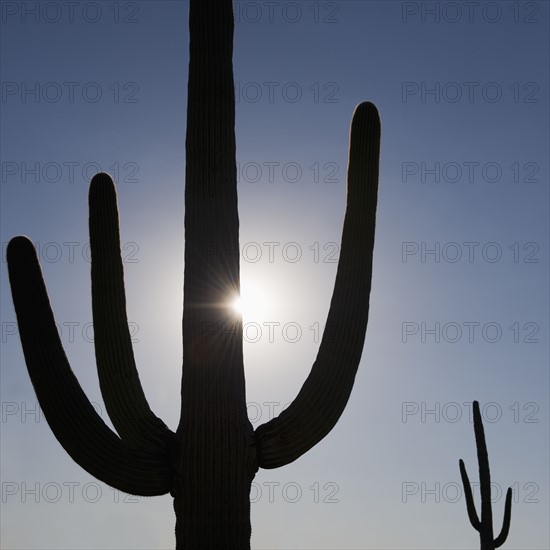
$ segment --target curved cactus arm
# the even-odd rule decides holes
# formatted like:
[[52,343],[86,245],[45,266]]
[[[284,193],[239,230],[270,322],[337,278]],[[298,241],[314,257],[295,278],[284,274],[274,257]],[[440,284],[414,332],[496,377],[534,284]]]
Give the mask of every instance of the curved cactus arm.
[[99,173],[91,181],[89,192],[89,225],[92,262],[91,270],[95,352],[101,391],[108,413],[118,434],[128,443],[139,448],[164,449],[172,433],[164,423],[153,414],[144,394],[136,367],[128,324],[119,231],[118,213],[115,186],[109,174]]
[[359,105],[354,112],[351,128],[347,192],[347,205],[343,228],[341,250],[334,289],[326,326],[317,356],[310,373],[292,404],[277,417],[255,429],[259,466],[263,468],[275,468],[294,461],[311,448],[330,432],[344,410],[352,389],[364,342],[368,318],[371,283],[378,182],[380,137],[380,122],[378,112],[372,103],[366,102]]
[[479,532],[481,527],[481,526],[476,510],[471,487],[470,483],[463,460],[461,458],[459,461],[459,465],[464,491],[466,501],[467,511],[471,525]]
[[135,449],[123,441],[104,423],[87,398],[70,367],[61,343],[34,247],[31,241],[24,237],[16,237],[10,241],[7,251],[9,275],[22,345],[29,374],[42,409],[49,424],[57,439],[73,459],[88,472],[111,486],[129,493],[141,495],[159,495],[170,491],[171,473],[168,459],[161,453]]
[[503,545],[507,538],[509,531],[511,519],[512,490],[510,486],[507,490],[505,505],[505,509],[502,529],[498,537],[496,538],[494,543],[495,549]]

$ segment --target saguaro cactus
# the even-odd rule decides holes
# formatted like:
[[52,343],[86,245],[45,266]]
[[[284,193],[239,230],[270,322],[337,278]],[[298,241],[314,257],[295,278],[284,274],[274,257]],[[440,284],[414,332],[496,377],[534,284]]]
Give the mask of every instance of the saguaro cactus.
[[486,445],[483,425],[478,402],[474,400],[473,407],[474,430],[475,435],[479,469],[481,501],[481,521],[478,517],[473,499],[472,490],[463,460],[459,459],[459,466],[466,500],[467,510],[470,522],[480,535],[481,550],[493,550],[502,546],[507,538],[509,530],[511,517],[512,489],[508,488],[506,496],[503,525],[499,536],[494,540],[493,535],[492,509],[491,498],[491,486],[488,454]]
[[235,105],[232,63],[233,17],[231,0],[190,0],[190,50],[186,152],[184,305],[183,312],[183,362],[181,418],[175,434],[152,412],[146,400],[136,368],[127,321],[115,188],[109,175],[99,174],[92,179],[89,192],[92,296],[96,357],[101,391],[116,434],[99,417],[82,390],[67,361],[54,320],[35,250],[30,240],[24,237],[12,238],[7,251],[10,280],[25,359],[40,405],[54,434],[72,458],[92,475],[118,489],[135,495],[161,495],[169,492],[174,498],[177,549],[247,549],[250,544],[250,486],[258,468],[277,468],[297,459],[330,432],[346,406],[362,352],[368,317],[377,194],[380,123],[376,108],[370,103],[361,103],[354,112],[351,128],[346,211],[339,264],[327,324],[331,329],[329,337],[325,331],[314,366],[295,400],[282,414],[254,430],[247,416],[242,348],[242,321],[232,318],[226,305],[231,295],[239,291],[239,249],[234,125]]

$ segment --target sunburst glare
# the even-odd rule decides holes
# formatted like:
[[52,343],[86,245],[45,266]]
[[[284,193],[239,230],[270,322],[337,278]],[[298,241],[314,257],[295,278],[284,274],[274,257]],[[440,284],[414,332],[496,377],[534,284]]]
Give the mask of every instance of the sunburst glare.
[[244,279],[241,283],[241,293],[232,302],[232,308],[234,312],[242,317],[244,322],[257,322],[266,318],[269,313],[270,307],[268,295],[260,286]]

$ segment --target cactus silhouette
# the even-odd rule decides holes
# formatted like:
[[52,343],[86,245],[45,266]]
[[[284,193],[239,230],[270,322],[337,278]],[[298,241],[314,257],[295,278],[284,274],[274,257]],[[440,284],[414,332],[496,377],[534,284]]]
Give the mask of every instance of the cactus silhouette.
[[507,538],[509,530],[511,517],[512,489],[508,488],[506,496],[504,517],[502,529],[498,537],[494,540],[493,533],[490,473],[488,456],[482,420],[478,401],[473,401],[473,408],[474,430],[475,435],[479,469],[481,501],[481,522],[478,517],[473,499],[472,490],[463,460],[459,459],[459,465],[466,501],[468,515],[472,526],[480,533],[480,550],[493,550],[502,546]]
[[116,433],[108,427],[95,411],[72,372],[61,343],[34,247],[27,237],[12,238],[7,251],[10,282],[26,364],[39,402],[53,433],[70,456],[90,474],[113,487],[130,494],[151,496],[170,493],[174,500],[177,549],[241,549],[250,548],[250,486],[258,468],[277,468],[296,460],[329,433],[346,407],[362,352],[368,317],[377,197],[380,124],[376,108],[369,102],[357,106],[351,123],[346,210],[339,263],[325,333],[313,366],[294,402],[278,416],[254,430],[247,416],[242,343],[242,322],[224,305],[240,288],[235,142],[235,104],[232,59],[234,22],[231,1],[191,0],[189,9],[190,47],[186,147],[185,230],[182,403],[178,428],[174,434],[151,410],[144,395],[136,368],[127,321],[116,195],[112,179],[100,172],[91,181],[89,193],[92,299],[96,359],[101,392]]

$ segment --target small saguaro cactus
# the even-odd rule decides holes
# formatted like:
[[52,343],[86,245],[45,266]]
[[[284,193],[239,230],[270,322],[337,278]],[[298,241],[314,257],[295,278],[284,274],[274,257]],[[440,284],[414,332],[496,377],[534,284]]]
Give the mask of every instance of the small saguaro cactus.
[[507,489],[503,524],[500,534],[495,540],[493,536],[493,529],[491,495],[491,487],[489,461],[482,420],[478,401],[473,401],[473,418],[479,468],[481,503],[481,520],[479,519],[476,511],[471,487],[463,460],[459,459],[459,465],[464,491],[469,519],[472,525],[480,534],[480,550],[493,550],[502,546],[506,540],[508,535],[511,517],[512,491],[511,487]]
[[234,23],[231,0],[191,0],[189,4],[190,49],[186,146],[184,293],[183,314],[183,365],[180,420],[175,434],[151,411],[140,382],[128,328],[116,193],[112,179],[106,174],[95,175],[89,190],[92,302],[96,359],[101,392],[116,433],[107,426],[92,406],[71,369],[60,340],[34,246],[25,236],[11,239],[7,252],[10,282],[26,364],[42,410],[55,436],[71,457],[89,473],[113,487],[130,494],[150,496],[169,494],[174,498],[177,550],[244,550],[250,547],[250,488],[258,468],[272,469],[291,463],[314,446],[332,430],[348,402],[363,349],[368,318],[377,198],[380,139],[380,120],[374,104],[366,102],[356,107],[351,124],[346,207],[340,256],[327,323],[331,333],[324,332],[316,360],[296,399],[277,417],[254,429],[247,415],[243,357],[242,319],[229,317],[227,303],[240,289],[235,131],[235,102],[232,60]]

